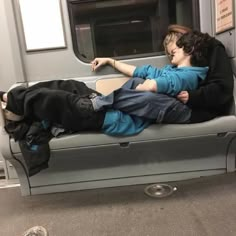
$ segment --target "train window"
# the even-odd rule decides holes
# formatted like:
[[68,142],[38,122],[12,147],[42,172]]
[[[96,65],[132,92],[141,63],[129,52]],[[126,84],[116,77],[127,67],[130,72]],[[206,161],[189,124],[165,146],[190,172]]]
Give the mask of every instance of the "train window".
[[199,29],[199,9],[198,0],[67,0],[70,20],[74,51],[77,57],[81,60],[88,62],[97,57],[132,58],[146,56],[160,55],[164,54],[162,43],[168,25],[176,23]]

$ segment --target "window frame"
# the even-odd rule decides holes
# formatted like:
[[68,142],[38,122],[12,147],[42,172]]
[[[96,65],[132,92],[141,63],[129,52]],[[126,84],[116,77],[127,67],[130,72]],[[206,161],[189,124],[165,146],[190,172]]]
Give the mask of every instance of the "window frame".
[[[89,63],[92,61],[89,59],[87,59],[80,54],[77,42],[76,29],[74,19],[72,6],[75,5],[84,3],[85,4],[91,2],[95,2],[98,0],[67,0],[68,13],[69,17],[70,25],[73,50],[75,54],[78,59],[85,63]],[[192,28],[198,30],[200,30],[200,7],[199,0],[187,0],[191,2],[193,16],[192,14]],[[108,56],[116,59],[119,60],[134,59],[152,57],[159,56],[163,56],[165,55],[165,51],[163,49],[162,51],[147,53],[129,55],[119,56]],[[94,57],[99,57],[99,55],[96,55],[96,45],[93,26],[95,22],[89,24],[93,27],[91,27],[92,46],[95,53]],[[167,0],[169,2],[168,3],[173,0]],[[102,0],[105,1],[110,1],[108,0]],[[176,24],[174,23],[169,23],[172,24]]]

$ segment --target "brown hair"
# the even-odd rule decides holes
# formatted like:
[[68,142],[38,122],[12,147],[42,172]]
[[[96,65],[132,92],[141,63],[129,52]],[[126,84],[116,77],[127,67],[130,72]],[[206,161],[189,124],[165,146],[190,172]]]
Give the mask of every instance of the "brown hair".
[[169,25],[168,28],[168,33],[173,32],[177,33],[181,33],[182,35],[184,34],[192,31],[192,29],[188,27],[176,24],[171,24],[173,25]]
[[176,42],[182,35],[193,31],[188,27],[176,24],[173,24],[168,26],[168,31],[163,42],[163,45],[166,53],[168,56],[167,46],[172,42]]

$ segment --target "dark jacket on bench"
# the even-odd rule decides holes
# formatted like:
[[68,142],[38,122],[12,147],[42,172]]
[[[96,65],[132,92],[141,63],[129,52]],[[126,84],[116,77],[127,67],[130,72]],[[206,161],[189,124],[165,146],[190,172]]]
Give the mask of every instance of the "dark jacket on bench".
[[42,82],[27,88],[20,86],[13,89],[8,92],[8,100],[6,109],[20,116],[24,116],[24,120],[17,122],[8,122],[5,128],[10,135],[18,142],[23,156],[23,160],[19,160],[24,166],[29,177],[34,175],[43,169],[47,168],[50,155],[49,141],[52,137],[50,130],[51,126],[62,126],[67,131],[100,130],[103,123],[105,114],[102,112],[83,112],[77,105],[78,100],[82,97],[88,97],[94,93],[98,94],[97,92],[89,88],[82,82],[71,80],[56,80],[54,81]]
[[101,112],[85,113],[77,104],[81,97],[88,97],[93,93],[99,94],[97,92],[89,88],[82,82],[71,80],[56,80],[54,81],[42,82],[27,88],[20,86],[9,91],[8,95],[8,100],[6,109],[9,110],[18,115],[23,116],[28,120],[37,121],[47,120],[48,122],[61,125],[65,129],[69,131],[96,130],[100,130],[103,123],[105,114]]

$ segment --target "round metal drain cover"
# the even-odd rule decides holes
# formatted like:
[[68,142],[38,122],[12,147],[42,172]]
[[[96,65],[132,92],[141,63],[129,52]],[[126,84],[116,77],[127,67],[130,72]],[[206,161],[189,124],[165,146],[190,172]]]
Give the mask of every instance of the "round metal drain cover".
[[156,198],[161,198],[169,196],[175,191],[177,190],[177,188],[167,184],[154,184],[147,186],[144,190],[144,191],[148,196]]

